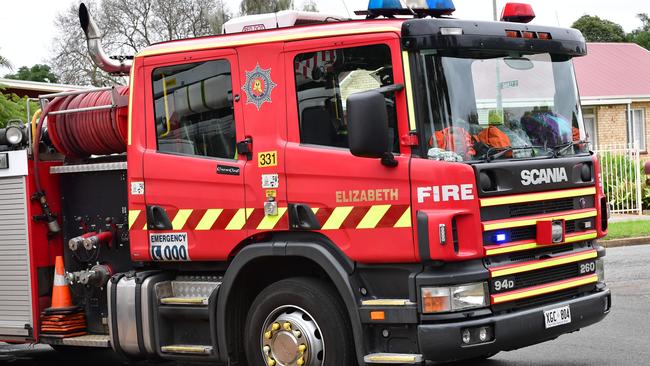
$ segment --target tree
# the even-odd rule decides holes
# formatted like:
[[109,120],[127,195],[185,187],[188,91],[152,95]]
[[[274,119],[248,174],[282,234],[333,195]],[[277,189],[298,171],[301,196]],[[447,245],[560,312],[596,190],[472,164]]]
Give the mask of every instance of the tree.
[[240,11],[241,15],[249,15],[276,12],[293,8],[293,0],[242,0],[240,7]]
[[4,56],[0,55],[0,67],[5,67],[11,69],[12,69],[12,65],[10,61],[6,58]]
[[637,44],[649,50],[650,50],[650,17],[645,13],[641,13],[636,15],[642,21],[642,27],[638,28],[631,32],[628,36],[628,40]]
[[232,18],[232,14],[228,7],[224,4],[223,0],[217,0],[217,7],[215,10],[214,16],[212,17],[211,22],[212,34],[222,34],[222,25]]
[[620,25],[605,19],[602,19],[597,16],[584,15],[573,23],[572,27],[581,31],[588,42],[624,42],[627,38],[623,29]]
[[31,67],[32,68],[24,66],[19,68],[15,74],[9,74],[5,75],[5,78],[12,79],[32,81],[43,82],[47,82],[54,83],[58,82],[58,78],[51,71],[50,66],[43,64],[36,64]]
[[[5,127],[7,122],[11,120],[19,119],[24,123],[26,123],[26,107],[27,97],[22,98],[15,94],[3,94],[2,92],[4,88],[0,84],[0,128]],[[36,111],[38,107],[37,103],[31,102],[30,108],[32,112]]]
[[[154,43],[178,39],[190,38],[220,33],[221,25],[231,17],[224,0],[97,0],[86,3],[103,34],[102,41],[108,55],[131,55]],[[85,85],[89,84],[98,86],[123,83],[124,79],[108,75],[94,66],[87,52],[85,38],[79,24],[77,6],[71,6],[68,10],[57,17],[55,23],[57,31],[51,61],[55,73],[59,75],[61,82]]]
[[302,8],[302,10],[305,11],[314,12],[318,12],[318,8],[316,3],[315,0],[307,0],[303,3]]
[[640,13],[636,15],[641,21],[642,23],[642,27],[638,29],[642,31],[650,32],[650,18],[647,13]]

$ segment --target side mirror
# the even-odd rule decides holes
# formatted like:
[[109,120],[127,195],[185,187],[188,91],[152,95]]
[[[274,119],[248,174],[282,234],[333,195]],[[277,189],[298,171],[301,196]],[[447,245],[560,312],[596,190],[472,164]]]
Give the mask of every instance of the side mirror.
[[353,155],[361,157],[374,158],[381,158],[384,165],[394,166],[396,163],[390,151],[388,120],[385,98],[380,90],[371,90],[352,94],[347,99],[348,138],[350,150]]

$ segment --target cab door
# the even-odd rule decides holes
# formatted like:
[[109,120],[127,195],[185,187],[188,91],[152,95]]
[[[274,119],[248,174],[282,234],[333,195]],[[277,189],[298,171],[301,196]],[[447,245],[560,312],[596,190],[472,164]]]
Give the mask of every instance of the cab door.
[[143,161],[146,220],[149,259],[159,261],[225,260],[238,243],[246,237],[246,231],[242,230],[246,219],[244,192],[245,155],[238,155],[237,142],[244,139],[241,106],[232,95],[240,86],[237,55],[234,50],[210,50],[152,57],[145,60],[144,71],[146,75],[146,122],[147,138]]
[[[364,262],[411,262],[415,260],[410,210],[409,167],[410,152],[406,146],[400,146],[400,136],[408,136],[408,125],[404,90],[385,95],[391,135],[391,145],[397,164],[393,167],[383,166],[379,160],[353,156],[348,149],[346,107],[346,99],[351,94],[392,84],[404,84],[398,36],[394,33],[370,34],[295,42],[286,46],[285,73],[294,76],[293,82],[287,82],[287,114],[289,141],[286,148],[287,197],[290,205],[299,205],[303,213],[305,226],[316,227],[353,260]],[[316,223],[309,224],[309,215],[304,211],[313,211]]]

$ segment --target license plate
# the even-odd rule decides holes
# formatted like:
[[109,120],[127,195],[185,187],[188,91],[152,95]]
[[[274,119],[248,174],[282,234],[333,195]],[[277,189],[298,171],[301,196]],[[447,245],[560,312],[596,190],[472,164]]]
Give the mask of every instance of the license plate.
[[545,328],[547,329],[553,327],[565,324],[571,323],[571,317],[570,306],[567,305],[563,307],[552,309],[544,311]]

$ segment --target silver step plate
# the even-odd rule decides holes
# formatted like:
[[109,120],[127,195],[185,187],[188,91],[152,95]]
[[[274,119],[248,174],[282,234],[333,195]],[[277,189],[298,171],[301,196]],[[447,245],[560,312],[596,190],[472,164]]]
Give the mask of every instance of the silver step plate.
[[110,339],[109,335],[82,335],[84,336],[73,337],[60,339],[58,338],[41,337],[41,342],[46,344],[55,345],[77,346],[82,347],[110,348]]

